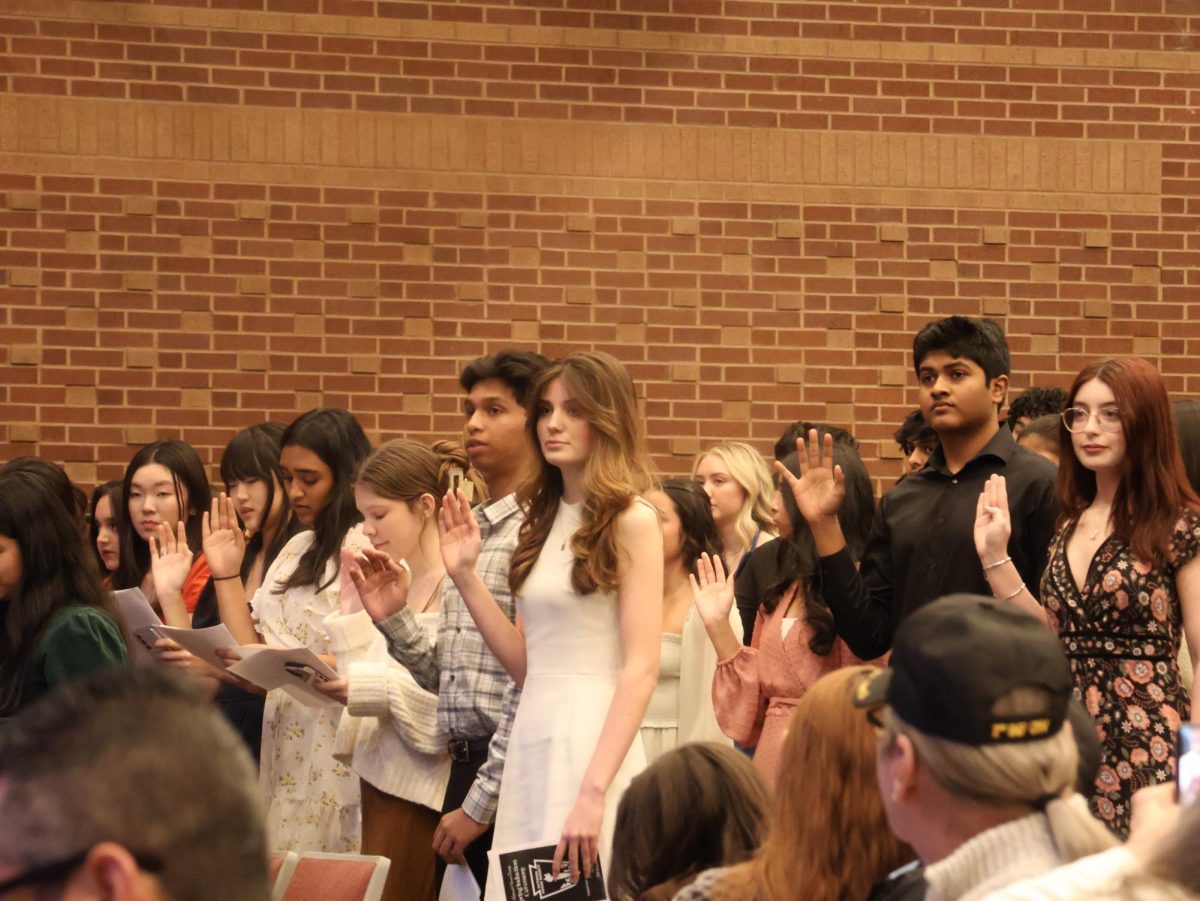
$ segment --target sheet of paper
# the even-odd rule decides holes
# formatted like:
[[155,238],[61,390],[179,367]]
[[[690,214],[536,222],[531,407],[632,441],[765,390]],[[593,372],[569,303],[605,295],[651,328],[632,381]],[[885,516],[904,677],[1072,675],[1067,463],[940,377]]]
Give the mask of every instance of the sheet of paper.
[[162,625],[161,620],[139,587],[115,591],[114,596],[126,630],[129,648],[134,664],[140,666],[153,666],[159,662],[151,650],[158,637],[154,630]]
[[193,655],[222,672],[226,669],[220,658],[216,655],[216,651],[222,649],[235,649],[240,646],[224,624],[218,625],[198,630],[160,626],[154,628],[155,633],[160,637],[171,639]]
[[307,665],[331,680],[338,679],[338,674],[307,648],[259,648],[242,646],[238,650],[243,659],[228,668],[230,672],[266,690],[284,689],[295,699],[306,706],[341,706],[339,702],[324,695],[312,688],[305,679],[288,672],[285,668],[286,663]]

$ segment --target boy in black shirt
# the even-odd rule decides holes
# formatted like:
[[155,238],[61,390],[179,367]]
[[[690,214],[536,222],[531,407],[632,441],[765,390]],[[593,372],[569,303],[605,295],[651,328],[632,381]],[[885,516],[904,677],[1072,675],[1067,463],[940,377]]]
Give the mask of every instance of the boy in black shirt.
[[920,389],[920,410],[941,441],[925,468],[907,477],[880,500],[859,570],[848,556],[836,515],[844,494],[842,473],[830,467],[832,442],[796,441],[803,475],[799,479],[775,465],[792,489],[799,510],[811,527],[821,560],[824,594],[833,613],[837,632],[858,657],[871,660],[889,650],[896,625],[913,610],[949,593],[991,594],[974,547],[973,530],[979,495],[993,472],[1006,476],[1014,532],[1009,546],[1013,561],[1027,585],[1039,585],[1059,509],[1055,494],[1056,469],[1043,458],[1017,446],[1009,429],[999,427],[997,414],[1007,392],[1010,356],[1001,328],[990,320],[955,316],[928,324],[914,338],[913,358]]

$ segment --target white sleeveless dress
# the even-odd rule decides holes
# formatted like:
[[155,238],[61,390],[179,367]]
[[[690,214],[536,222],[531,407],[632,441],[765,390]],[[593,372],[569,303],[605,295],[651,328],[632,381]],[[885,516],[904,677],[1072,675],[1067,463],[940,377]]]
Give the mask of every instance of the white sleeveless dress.
[[[573,558],[568,541],[581,524],[582,505],[561,504],[549,536],[515,603],[524,625],[527,656],[527,674],[512,729],[499,796],[492,848],[497,851],[537,844],[557,844],[601,734],[603,724],[614,695],[622,663],[618,618],[618,604],[614,591],[580,596],[571,587],[570,574]],[[640,736],[636,736],[607,793],[600,845],[601,864],[606,879],[618,802],[632,778],[645,768],[646,759]],[[504,901],[501,875],[493,853],[485,896],[486,901]]]

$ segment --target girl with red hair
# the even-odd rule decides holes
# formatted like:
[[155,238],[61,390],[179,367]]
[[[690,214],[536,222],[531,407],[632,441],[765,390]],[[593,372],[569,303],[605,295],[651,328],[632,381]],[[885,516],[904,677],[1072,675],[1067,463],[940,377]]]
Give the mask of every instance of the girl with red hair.
[[1168,394],[1161,375],[1149,362],[1139,358],[1113,358],[1088,365],[1075,379],[1060,427],[1061,446],[1074,452],[1063,457],[1057,486],[1063,514],[1040,586],[1040,602],[1021,581],[1006,553],[1010,524],[1002,477],[993,476],[980,497],[975,532],[976,547],[993,592],[1044,617],[1061,638],[1072,667],[1079,696],[1096,721],[1104,755],[1090,802],[1094,814],[1122,837],[1128,834],[1131,795],[1142,787],[1171,780],[1176,768],[1175,747],[1179,723],[1190,716],[1190,695],[1180,680],[1178,660],[1181,636],[1186,635],[1195,665],[1200,641],[1200,502],[1188,482],[1177,439]]

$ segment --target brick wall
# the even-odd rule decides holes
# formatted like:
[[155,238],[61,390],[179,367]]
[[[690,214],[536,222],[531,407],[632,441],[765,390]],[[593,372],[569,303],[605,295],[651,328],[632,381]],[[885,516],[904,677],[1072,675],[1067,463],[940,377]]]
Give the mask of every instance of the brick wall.
[[84,484],[118,475],[134,446],[163,435],[187,438],[211,462],[235,428],[327,403],[350,407],[376,436],[432,437],[459,429],[457,371],[468,357],[518,344],[553,355],[598,346],[626,359],[642,390],[654,451],[664,472],[681,472],[707,440],[748,436],[765,451],[785,423],[801,416],[851,425],[864,440],[878,478],[895,469],[891,430],[916,400],[907,351],[913,331],[933,316],[986,313],[1004,321],[1014,353],[1016,386],[1064,383],[1088,358],[1132,351],[1155,359],[1179,394],[1200,393],[1200,7],[1192,0],[864,0],[843,3],[718,0],[523,0],[441,3],[352,0],[4,0],[0,15],[0,458],[34,452],[61,461]]

